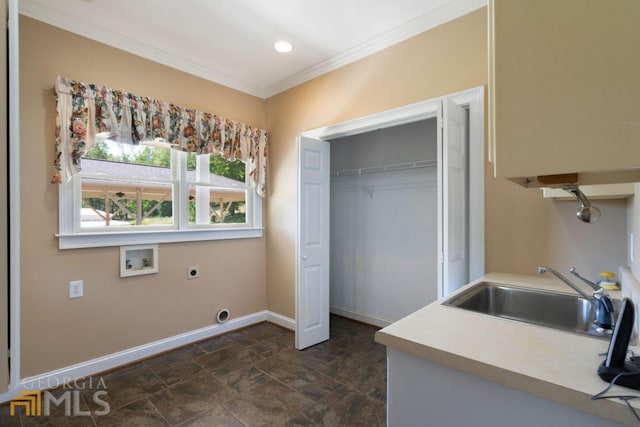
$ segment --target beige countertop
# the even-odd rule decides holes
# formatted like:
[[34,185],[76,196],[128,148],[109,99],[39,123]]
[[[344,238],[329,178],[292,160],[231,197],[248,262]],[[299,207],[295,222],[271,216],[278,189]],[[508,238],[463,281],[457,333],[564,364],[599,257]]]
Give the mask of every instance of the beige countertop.
[[[597,376],[597,368],[605,358],[599,354],[607,351],[609,341],[499,318],[441,304],[441,299],[377,332],[375,341],[401,351],[493,381],[629,425],[639,425],[630,410],[622,401],[615,399],[592,401],[591,396],[603,390],[608,385]],[[456,292],[483,281],[552,290],[557,292],[574,293],[564,284],[550,276],[531,276],[491,273]],[[640,396],[640,392],[615,386],[610,393],[622,392]],[[640,400],[630,403],[640,409]],[[612,293],[613,298],[621,298],[618,293]],[[635,352],[640,354],[640,348],[634,347]]]

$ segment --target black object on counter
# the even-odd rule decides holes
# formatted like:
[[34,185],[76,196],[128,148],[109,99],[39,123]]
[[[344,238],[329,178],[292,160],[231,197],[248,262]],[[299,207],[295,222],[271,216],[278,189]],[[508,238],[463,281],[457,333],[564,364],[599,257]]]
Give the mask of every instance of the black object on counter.
[[637,363],[627,362],[626,357],[629,343],[634,326],[635,316],[635,308],[633,302],[628,298],[624,298],[619,313],[611,338],[606,358],[598,369],[598,375],[605,381],[610,383],[615,380],[614,384],[634,389],[640,389],[640,367]]

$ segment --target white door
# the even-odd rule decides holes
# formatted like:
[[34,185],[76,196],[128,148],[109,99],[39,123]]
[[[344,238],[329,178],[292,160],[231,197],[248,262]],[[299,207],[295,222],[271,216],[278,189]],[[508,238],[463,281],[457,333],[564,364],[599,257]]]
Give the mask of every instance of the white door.
[[443,102],[442,155],[442,225],[440,229],[442,234],[442,296],[467,284],[469,275],[468,268],[468,224],[467,211],[468,207],[467,144],[467,115],[465,110],[447,98]]
[[329,306],[330,212],[329,208],[330,184],[330,146],[328,142],[300,136],[298,145],[299,149],[298,216],[296,290],[296,349],[303,349],[329,339]]

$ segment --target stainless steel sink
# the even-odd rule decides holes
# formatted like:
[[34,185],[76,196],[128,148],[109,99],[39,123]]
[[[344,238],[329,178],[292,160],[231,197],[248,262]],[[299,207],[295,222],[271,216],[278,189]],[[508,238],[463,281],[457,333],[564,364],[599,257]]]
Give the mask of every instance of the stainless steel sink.
[[578,295],[563,294],[487,282],[482,282],[447,300],[442,304],[450,306],[498,317],[552,328],[564,331],[609,339],[611,331],[603,331],[594,324],[594,310],[590,301]]

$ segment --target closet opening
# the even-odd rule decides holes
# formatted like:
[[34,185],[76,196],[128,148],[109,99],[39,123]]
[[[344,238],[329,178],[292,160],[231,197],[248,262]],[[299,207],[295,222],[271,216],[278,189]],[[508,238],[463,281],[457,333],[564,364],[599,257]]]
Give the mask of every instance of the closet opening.
[[298,138],[298,176],[296,252],[296,349],[302,349],[329,339],[329,312],[379,326],[385,326],[447,294],[484,274],[484,104],[483,87],[465,91],[305,132]]
[[330,140],[330,273],[329,277],[330,312],[367,323],[383,327],[415,311],[436,300],[438,296],[438,155],[437,142],[438,122],[436,117],[416,122]]

